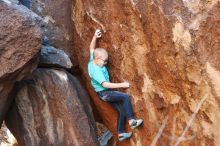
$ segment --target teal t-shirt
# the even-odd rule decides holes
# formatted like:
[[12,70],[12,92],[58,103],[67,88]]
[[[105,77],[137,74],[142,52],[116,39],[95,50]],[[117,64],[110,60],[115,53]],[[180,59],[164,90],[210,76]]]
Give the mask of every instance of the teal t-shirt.
[[90,53],[90,57],[88,65],[88,72],[91,79],[91,83],[94,88],[96,92],[102,91],[107,89],[108,88],[104,88],[101,84],[106,81],[106,82],[110,82],[109,79],[109,75],[107,70],[105,66],[101,67],[100,67],[97,65],[93,63],[94,57],[94,53]]

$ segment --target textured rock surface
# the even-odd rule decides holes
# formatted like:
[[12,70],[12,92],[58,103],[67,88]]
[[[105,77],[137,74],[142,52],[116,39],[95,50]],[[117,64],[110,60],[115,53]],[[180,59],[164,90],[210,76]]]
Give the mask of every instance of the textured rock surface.
[[47,45],[42,47],[39,59],[39,66],[50,67],[60,67],[64,68],[69,69],[72,67],[72,64],[70,59],[64,51],[62,50],[57,49],[51,46]]
[[[45,23],[46,24],[44,29],[46,37],[47,36],[48,36],[50,44],[56,48],[58,48],[63,49],[69,56],[69,54],[73,54],[72,50],[73,42],[73,30],[71,18],[71,14],[72,0],[56,0],[58,1],[50,0],[46,0],[48,1],[42,0],[31,0],[30,9],[37,14],[42,17]],[[70,57],[73,63],[74,63],[73,66],[75,66],[78,64],[75,55],[74,55]]]
[[144,119],[144,124],[142,128],[136,131],[130,140],[116,144],[119,146],[127,146],[131,145],[135,146],[164,145],[201,146],[205,145],[216,146],[220,146],[220,108],[220,49],[220,4],[218,0],[182,0],[177,1],[171,0],[139,0],[121,1],[77,0],[73,2],[72,19],[74,22],[74,29],[76,32],[74,49],[77,55],[83,74],[94,103],[107,127],[115,132],[116,130],[116,113],[107,105],[98,99],[90,84],[87,71],[87,65],[89,54],[88,48],[95,28],[100,28],[104,30],[104,35],[98,46],[107,48],[110,58],[110,63],[109,65],[111,78],[113,82],[120,82],[127,78],[132,87],[124,91],[131,95],[135,115]]
[[7,110],[10,104],[11,100],[8,96],[15,82],[20,80],[31,73],[34,68],[36,68],[37,62],[37,56],[39,51],[41,47],[41,32],[37,23],[39,22],[38,18],[23,7],[19,7],[18,5],[13,6],[4,2],[5,1],[0,1],[0,31],[0,66],[1,64],[0,71],[0,126]]
[[[77,80],[67,72],[61,70],[49,69],[38,69],[33,72],[33,80],[24,81],[18,84],[16,94],[15,102],[12,107],[10,111],[6,120],[6,124],[14,135],[18,141],[18,144],[22,146],[47,146],[51,145],[56,146],[93,146],[98,145],[95,133],[95,123],[92,116],[91,111],[88,107],[87,103],[84,98],[85,96],[80,88],[79,85],[75,86]],[[79,91],[81,90],[81,94]]]

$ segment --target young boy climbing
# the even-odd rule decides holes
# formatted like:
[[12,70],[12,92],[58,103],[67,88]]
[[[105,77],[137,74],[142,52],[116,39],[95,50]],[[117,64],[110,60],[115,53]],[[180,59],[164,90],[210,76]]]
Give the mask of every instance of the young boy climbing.
[[88,72],[91,79],[91,83],[93,87],[101,99],[102,100],[110,104],[111,105],[117,110],[118,114],[117,126],[118,136],[119,141],[121,141],[131,137],[132,133],[133,132],[128,132],[127,134],[124,130],[125,119],[127,120],[131,128],[133,129],[139,126],[143,123],[143,119],[135,119],[133,113],[132,107],[129,95],[115,90],[113,89],[118,88],[129,88],[129,82],[115,83],[110,82],[108,72],[105,66],[107,62],[108,58],[108,54],[106,50],[102,48],[96,48],[96,43],[97,39],[101,38],[102,35],[101,30],[97,29],[92,39],[90,46],[90,57],[88,65]]

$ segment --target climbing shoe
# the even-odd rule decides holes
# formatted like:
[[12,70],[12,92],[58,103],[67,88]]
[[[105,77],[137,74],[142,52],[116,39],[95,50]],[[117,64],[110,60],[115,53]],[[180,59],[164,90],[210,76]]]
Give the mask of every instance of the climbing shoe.
[[129,124],[132,130],[133,129],[139,127],[143,122],[143,120],[141,119],[131,119],[133,120],[129,121]]
[[122,141],[131,137],[132,133],[133,132],[130,132],[126,133],[120,133],[118,136],[119,141]]

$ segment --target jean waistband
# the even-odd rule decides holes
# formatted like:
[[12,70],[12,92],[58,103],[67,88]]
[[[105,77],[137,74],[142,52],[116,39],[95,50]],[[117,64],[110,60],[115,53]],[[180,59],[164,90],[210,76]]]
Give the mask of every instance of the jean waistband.
[[96,93],[101,93],[106,91],[110,91],[110,89],[104,89],[106,90],[99,91]]

